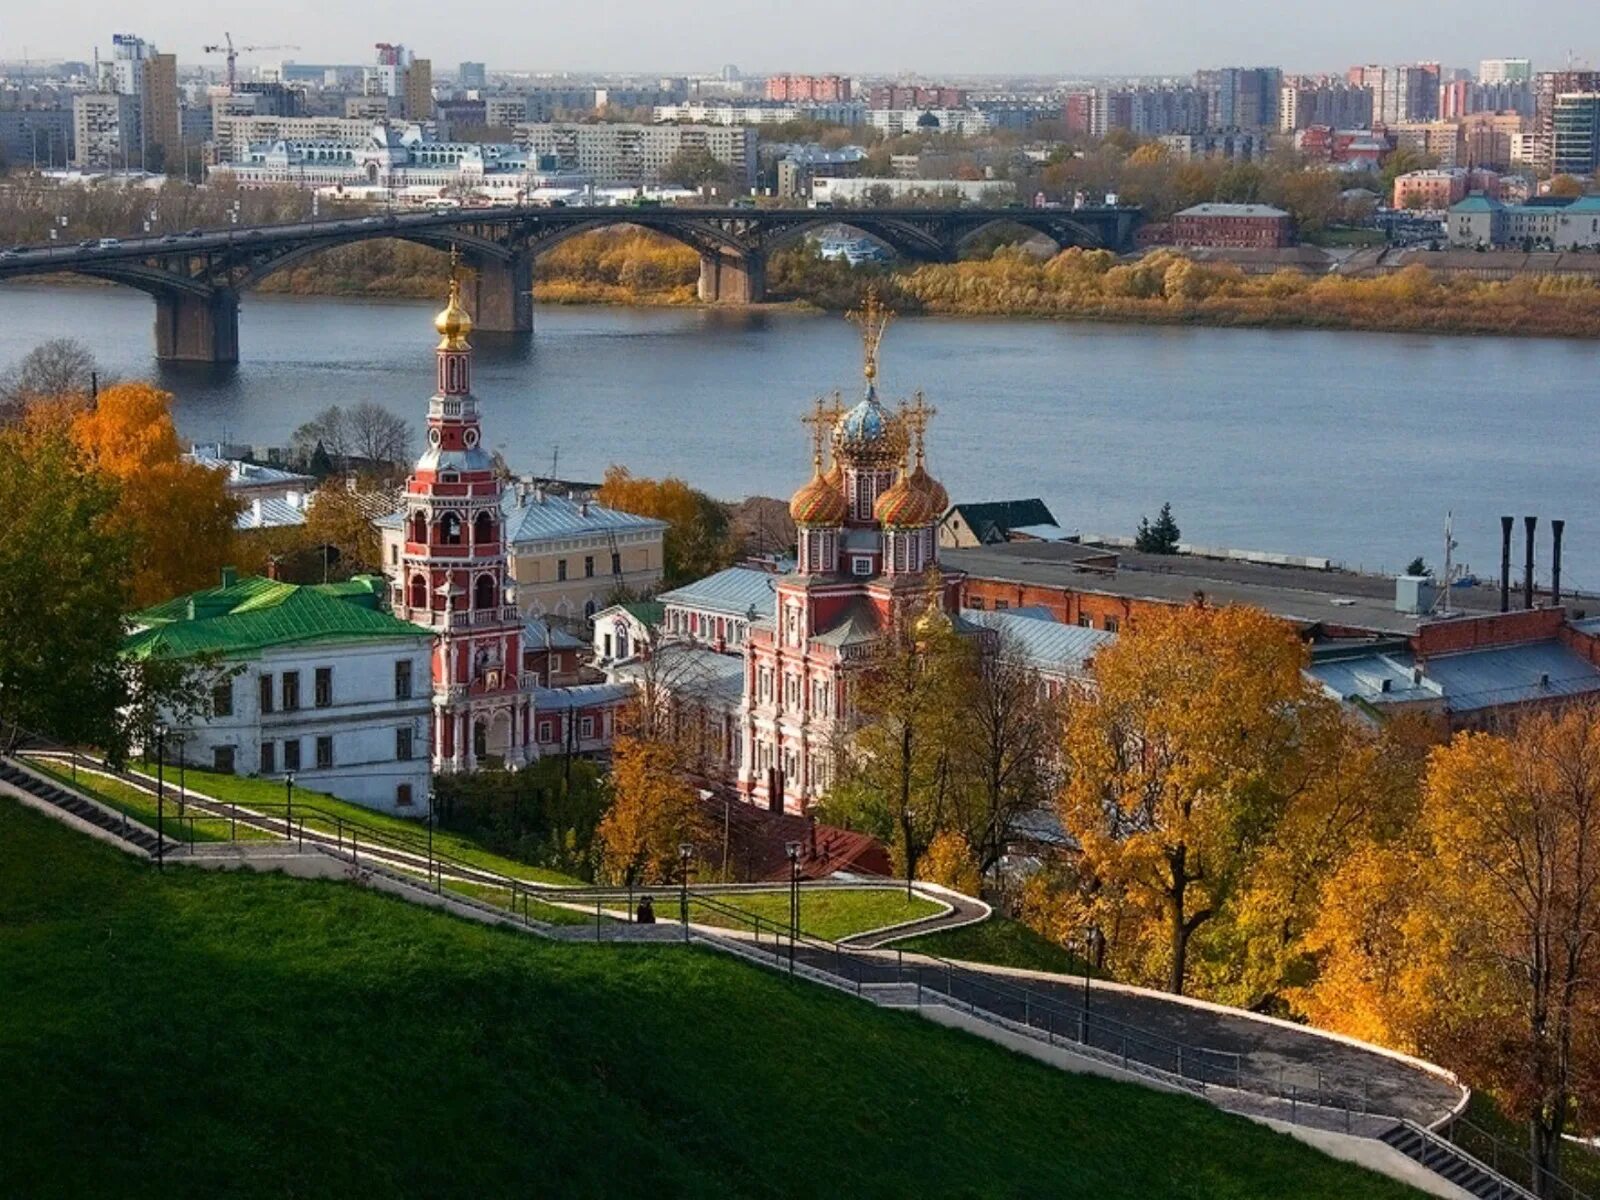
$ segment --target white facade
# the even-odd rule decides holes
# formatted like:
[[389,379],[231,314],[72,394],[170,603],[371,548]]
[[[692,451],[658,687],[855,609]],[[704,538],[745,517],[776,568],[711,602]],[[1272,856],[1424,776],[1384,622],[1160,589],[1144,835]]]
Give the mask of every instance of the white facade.
[[963,202],[976,203],[1007,200],[1015,195],[1015,185],[1008,181],[939,179],[908,179],[892,177],[818,177],[812,180],[812,200],[814,204],[858,203],[886,193],[876,191],[882,187],[892,200],[901,201],[918,197],[959,197]]
[[430,636],[419,629],[416,637],[269,647],[248,660],[223,659],[222,669],[238,671],[219,685],[216,716],[181,735],[183,759],[198,766],[279,780],[292,770],[297,784],[381,811],[419,817],[427,814],[429,789]]
[[657,123],[684,122],[729,126],[740,125],[777,125],[799,120],[812,120],[844,125],[860,124],[866,112],[865,105],[849,103],[789,104],[761,104],[741,105],[722,103],[686,102],[677,104],[659,105],[653,109],[653,118]]
[[[988,133],[992,130],[992,122],[984,112],[971,109],[872,109],[865,113],[866,123],[880,130],[889,138],[909,133],[927,132],[970,136]],[[926,123],[930,116],[936,124]]]
[[536,156],[554,155],[557,169],[593,177],[599,183],[645,184],[659,182],[666,167],[681,152],[703,150],[729,169],[734,186],[747,187],[755,179],[757,133],[749,127],[716,125],[529,123],[515,126],[515,141]]

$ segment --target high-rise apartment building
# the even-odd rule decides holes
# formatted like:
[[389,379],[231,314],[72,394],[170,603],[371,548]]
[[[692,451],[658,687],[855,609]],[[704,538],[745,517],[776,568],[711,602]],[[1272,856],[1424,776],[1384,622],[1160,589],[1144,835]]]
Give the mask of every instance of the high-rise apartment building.
[[1526,58],[1498,58],[1481,60],[1478,71],[1478,81],[1485,84],[1504,83],[1522,83],[1531,82],[1532,76],[1531,62]]
[[154,53],[146,60],[140,99],[145,165],[153,168],[158,161],[164,169],[173,167],[182,153],[182,130],[178,89],[176,55],[168,53]]
[[514,133],[516,143],[538,156],[553,156],[558,170],[582,172],[602,184],[651,184],[660,182],[666,168],[679,153],[704,151],[728,168],[733,186],[742,189],[750,186],[755,177],[758,132],[754,127],[739,125],[653,125],[626,123],[585,124],[565,123],[529,123],[516,126]]
[[1373,121],[1384,125],[1432,120],[1438,115],[1440,68],[1437,62],[1394,66],[1371,65],[1351,67],[1347,75],[1347,83],[1366,88],[1373,94]]
[[788,102],[837,103],[848,102],[852,94],[852,80],[837,74],[813,75],[799,75],[789,74],[766,78],[763,98],[771,101]]
[[1223,68],[1196,72],[1196,88],[1206,95],[1207,126],[1214,129],[1251,129],[1276,128],[1279,123],[1278,109],[1282,87],[1282,71],[1277,68]]
[[1555,98],[1553,107],[1551,163],[1551,173],[1586,176],[1600,168],[1600,92],[1562,93]]
[[73,98],[74,166],[84,170],[120,170],[137,169],[139,165],[138,97],[114,92],[77,93]]
[[1372,94],[1368,89],[1325,78],[1299,78],[1286,81],[1280,90],[1278,129],[1282,132],[1295,132],[1314,126],[1324,126],[1335,129],[1364,129],[1370,127],[1372,120]]
[[1557,97],[1567,94],[1600,92],[1600,70],[1567,70],[1538,73],[1535,77],[1534,90],[1534,125],[1531,163],[1538,172],[1547,173],[1552,170],[1554,146],[1554,118]]
[[459,85],[464,89],[484,89],[487,85],[486,63],[465,61],[459,64],[457,76]]
[[425,121],[433,118],[433,104],[431,59],[413,59],[406,67],[402,94],[403,100],[402,114],[409,121]]

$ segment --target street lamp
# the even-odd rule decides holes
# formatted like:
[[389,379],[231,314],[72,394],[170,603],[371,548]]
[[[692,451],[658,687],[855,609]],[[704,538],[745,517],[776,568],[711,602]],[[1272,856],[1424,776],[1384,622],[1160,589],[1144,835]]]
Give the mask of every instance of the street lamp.
[[157,848],[158,870],[164,871],[164,760],[165,746],[168,730],[164,724],[157,723],[153,730],[156,741],[158,770],[158,841]]
[[798,930],[799,904],[799,866],[801,843],[797,841],[789,841],[784,845],[790,868],[790,932],[789,961],[791,974],[793,973],[795,958],[795,946]]
[[684,940],[688,942],[688,918],[687,885],[690,866],[694,851],[693,843],[684,842],[679,844],[678,849],[680,864],[680,916],[684,932]]
[[436,890],[442,890],[442,882],[439,878],[433,860],[433,833],[437,801],[436,790],[430,787],[427,827],[429,872],[433,877],[436,884]]
[[286,840],[292,840],[292,812],[293,790],[295,778],[295,774],[292,770],[285,773],[286,805],[286,816],[285,820]]

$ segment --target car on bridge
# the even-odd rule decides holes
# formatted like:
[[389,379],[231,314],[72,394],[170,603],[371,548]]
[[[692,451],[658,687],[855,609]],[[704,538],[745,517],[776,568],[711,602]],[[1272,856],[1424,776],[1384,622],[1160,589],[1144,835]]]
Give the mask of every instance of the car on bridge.
[[120,239],[113,237],[101,237],[95,243],[95,248],[100,249],[108,249],[117,247],[121,245]]

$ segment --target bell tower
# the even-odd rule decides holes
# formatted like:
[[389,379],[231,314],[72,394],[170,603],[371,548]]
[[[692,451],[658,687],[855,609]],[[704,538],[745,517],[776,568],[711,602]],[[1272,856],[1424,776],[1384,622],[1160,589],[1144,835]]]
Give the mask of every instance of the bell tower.
[[393,611],[403,619],[434,630],[432,755],[435,772],[470,771],[492,759],[516,767],[531,759],[532,681],[523,681],[523,621],[508,595],[509,578],[499,481],[483,448],[478,405],[471,389],[471,320],[462,303],[458,257],[452,252],[449,300],[435,319],[437,390],[428,402],[426,446],[407,481],[405,491],[405,534]]

